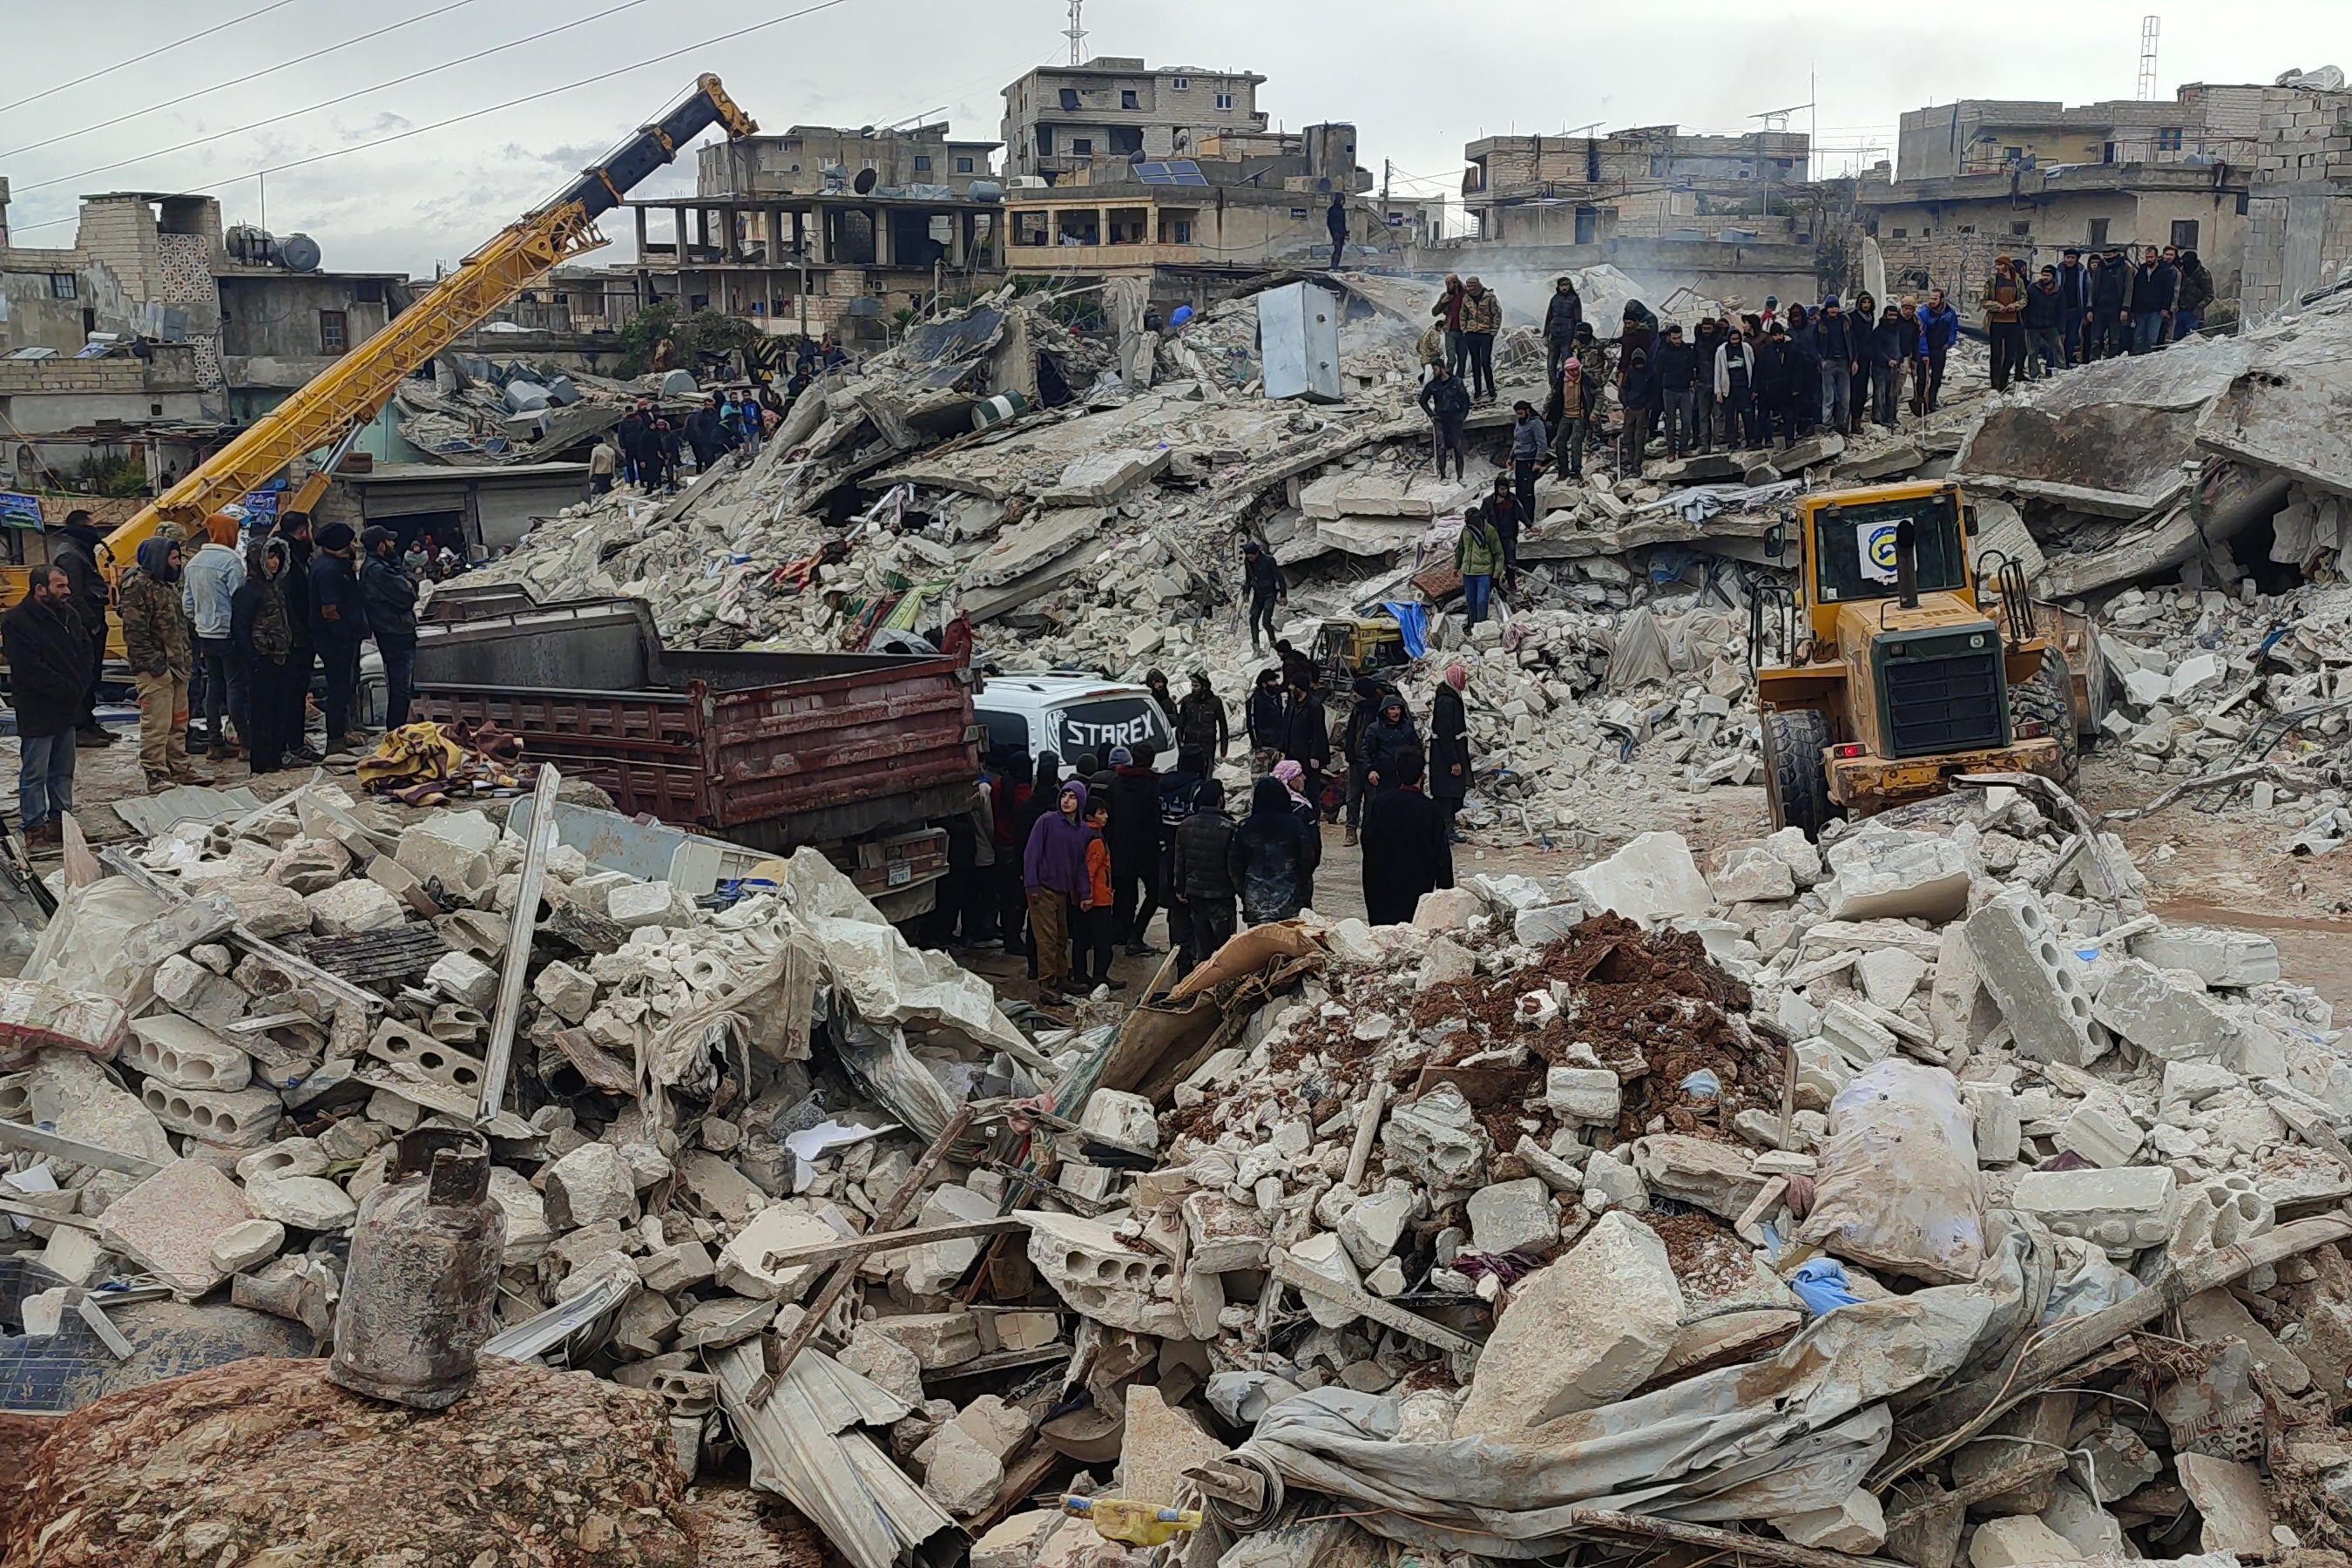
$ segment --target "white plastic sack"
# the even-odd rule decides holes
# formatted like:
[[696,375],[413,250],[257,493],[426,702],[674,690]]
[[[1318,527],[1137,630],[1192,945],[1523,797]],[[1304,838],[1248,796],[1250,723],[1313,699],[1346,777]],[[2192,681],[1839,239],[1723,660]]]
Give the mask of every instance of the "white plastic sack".
[[1957,1082],[1949,1072],[1890,1057],[1859,1072],[1831,1102],[1831,1135],[1821,1152],[1811,1211],[1797,1233],[1799,1241],[1819,1246],[1838,1258],[1937,1284],[1972,1281],[1981,1270],[1985,1251],[1981,1190],[1973,1138],[1975,1120],[1960,1101]]

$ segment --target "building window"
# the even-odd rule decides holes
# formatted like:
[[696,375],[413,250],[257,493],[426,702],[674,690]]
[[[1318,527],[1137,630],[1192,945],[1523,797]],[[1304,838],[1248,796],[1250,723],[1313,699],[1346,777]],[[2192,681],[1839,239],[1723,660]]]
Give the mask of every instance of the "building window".
[[76,276],[70,273],[56,273],[50,275],[49,280],[52,297],[58,299],[74,299],[79,295]]
[[954,161],[955,172],[959,174],[971,174],[975,172],[974,159],[959,155]]
[[1192,221],[1184,219],[1175,219],[1171,222],[1170,227],[1172,243],[1185,245],[1192,244],[1193,227]]
[[2024,155],[2024,150],[2021,146],[2011,145],[2003,147],[2003,163],[2013,164],[2019,163]]
[[1079,107],[1079,97],[1077,89],[1073,88],[1064,88],[1059,90],[1059,102],[1061,110],[1066,112],[1076,112]]
[[2249,212],[2249,195],[2245,193],[2240,193],[2235,198],[2235,216],[2246,216]]
[[2117,144],[2111,141],[2102,143],[2102,163],[2112,163],[2116,162]]
[[2175,220],[2170,226],[2170,243],[2174,247],[2181,249],[2194,249],[2199,242],[2200,224],[2195,220]]
[[1234,107],[1234,96],[1228,92],[1220,92],[1215,95],[1214,102],[1216,109],[1229,110]]
[[1084,156],[1091,156],[1093,150],[1093,143],[1091,138],[1074,138],[1071,143],[1072,155]]
[[1131,89],[1122,89],[1120,94],[1121,101],[1120,106],[1123,110],[1133,110],[1140,108],[1138,91]]
[[1307,216],[1307,208],[1301,207],[1291,207],[1289,211],[1289,216],[1294,221],[1304,221]]
[[2179,127],[2164,127],[2158,129],[2157,145],[2160,151],[2179,151],[2183,143],[2183,130]]
[[2031,221],[2012,221],[2010,226],[2011,235],[2015,237],[2022,237],[2031,235]]
[[2107,243],[2110,220],[2105,218],[2088,219],[2086,243],[2094,247],[2104,246]]
[[1973,225],[1962,225],[1958,226],[1958,232],[1964,235],[1970,235],[1976,232]]
[[1179,92],[1189,91],[1191,87],[1191,79],[1187,76],[1176,76],[1171,79],[1171,89]]
[[1907,237],[1907,228],[1898,226],[1891,229],[1890,237],[1899,239]]
[[346,314],[341,310],[320,310],[319,315],[320,353],[324,354],[340,354],[348,348]]
[[929,172],[932,167],[932,159],[928,155],[918,154],[913,161],[913,166],[917,172]]

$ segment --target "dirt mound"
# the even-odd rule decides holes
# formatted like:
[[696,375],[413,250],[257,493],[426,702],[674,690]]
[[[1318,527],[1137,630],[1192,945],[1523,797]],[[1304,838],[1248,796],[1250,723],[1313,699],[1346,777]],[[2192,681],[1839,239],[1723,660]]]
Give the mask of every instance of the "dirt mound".
[[0,1568],[179,1568],[198,1562],[249,1568],[327,1568],[337,1563],[418,1563],[478,1568],[695,1568],[698,1549],[681,1504],[684,1483],[668,1456],[667,1419],[656,1397],[593,1377],[486,1357],[473,1392],[446,1412],[426,1413],[369,1400],[330,1384],[323,1361],[246,1360],[109,1397],[58,1421],[13,1475],[14,1507],[0,1526]]

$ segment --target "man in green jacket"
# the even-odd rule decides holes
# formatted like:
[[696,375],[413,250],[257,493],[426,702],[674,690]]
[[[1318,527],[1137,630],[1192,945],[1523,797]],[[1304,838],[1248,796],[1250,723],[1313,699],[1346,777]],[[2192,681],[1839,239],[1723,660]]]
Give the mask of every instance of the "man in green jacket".
[[1462,575],[1467,611],[1467,625],[1475,626],[1485,618],[1491,594],[1494,576],[1504,569],[1506,552],[1500,534],[1486,505],[1478,504],[1469,510],[1456,544],[1453,563]]

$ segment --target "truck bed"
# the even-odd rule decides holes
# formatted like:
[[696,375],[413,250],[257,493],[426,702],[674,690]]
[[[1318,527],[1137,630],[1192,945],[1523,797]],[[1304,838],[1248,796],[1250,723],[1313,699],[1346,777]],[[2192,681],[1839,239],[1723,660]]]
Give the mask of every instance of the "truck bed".
[[420,626],[415,702],[420,719],[491,722],[523,740],[526,758],[544,758],[604,787],[619,808],[771,850],[852,837],[970,809],[979,772],[978,736],[966,672],[949,658],[898,655],[709,652],[663,648],[642,601],[616,599],[507,611]]

